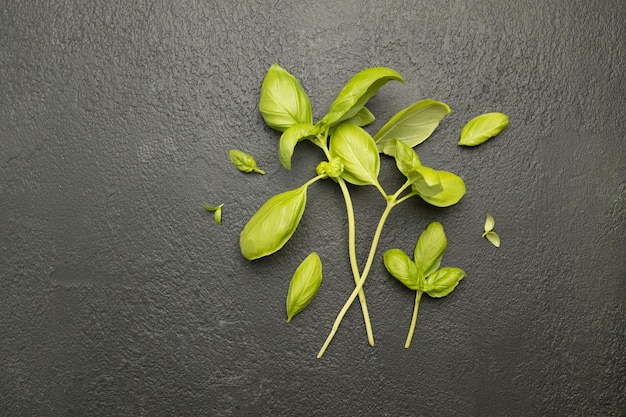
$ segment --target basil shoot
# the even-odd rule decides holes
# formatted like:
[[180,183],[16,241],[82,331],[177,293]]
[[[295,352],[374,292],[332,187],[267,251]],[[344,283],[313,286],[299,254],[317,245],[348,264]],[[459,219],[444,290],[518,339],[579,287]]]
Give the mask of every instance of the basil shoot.
[[408,335],[405,344],[405,348],[409,348],[411,343],[416,324],[420,300],[423,292],[432,297],[439,298],[448,295],[458,284],[465,275],[464,271],[458,268],[450,267],[440,268],[440,264],[447,247],[447,239],[442,225],[438,222],[433,222],[428,225],[418,238],[414,251],[414,258],[413,262],[401,249],[392,249],[385,252],[383,258],[385,266],[389,273],[408,288],[416,292],[413,315]]
[[[299,187],[270,197],[247,222],[240,234],[240,250],[245,259],[252,260],[271,255],[280,250],[293,236],[302,218],[306,204],[308,187],[316,181],[329,178],[340,187],[346,208],[349,260],[355,287],[336,317],[331,330],[317,356],[323,356],[351,305],[358,298],[361,307],[368,343],[374,345],[373,333],[363,286],[371,270],[386,221],[396,206],[415,196],[434,206],[449,207],[459,202],[466,192],[464,180],[454,173],[423,165],[414,147],[427,139],[450,112],[448,104],[431,99],[420,100],[398,112],[373,136],[363,128],[374,121],[375,117],[366,106],[371,98],[389,81],[405,82],[402,76],[392,68],[380,67],[366,68],[352,77],[334,99],[325,115],[314,123],[310,100],[297,78],[275,63],[269,68],[261,86],[259,110],[266,124],[281,133],[278,145],[278,159],[286,169],[291,170],[294,150],[299,142],[309,140],[323,152],[325,158],[317,164],[315,177]],[[432,297],[442,297],[450,293],[465,275],[462,269],[440,266],[447,247],[447,239],[441,223],[433,222],[420,235],[415,246],[412,259],[400,249],[390,249],[383,254],[384,265],[391,275],[416,294],[413,316],[405,347],[409,348],[413,335],[420,301],[424,292]],[[374,185],[384,198],[386,205],[378,220],[365,263],[360,266],[357,256],[355,213],[348,184],[359,186]],[[314,251],[298,266],[291,279],[286,299],[287,322],[291,321],[315,297],[322,279],[322,265],[319,257]],[[500,113],[491,113],[474,118],[463,128],[459,145],[474,146],[499,133],[508,123],[508,117]],[[397,167],[406,180],[393,194],[386,194],[378,179],[381,167],[381,153],[394,158]],[[259,171],[253,157],[234,149],[230,154],[234,165],[244,172]],[[484,236],[495,244],[499,239],[492,229],[495,223],[489,215]],[[221,222],[221,207],[204,207],[214,212],[216,224]]]
[[311,253],[297,268],[290,282],[286,300],[287,322],[291,322],[292,318],[306,307],[310,303],[317,293],[322,281],[322,264],[318,253]]
[[463,128],[460,135],[459,145],[466,146],[476,146],[483,143],[489,139],[497,135],[508,126],[509,120],[508,116],[502,113],[495,112],[491,113],[486,113],[478,116],[469,121]]
[[247,173],[252,172],[256,172],[262,175],[266,173],[258,167],[255,158],[250,155],[238,150],[229,150],[229,156],[233,165],[239,170]]
[[221,225],[222,219],[222,208],[224,204],[220,204],[219,206],[212,206],[204,205],[203,203],[203,208],[207,211],[209,212],[213,212],[214,216],[214,221],[217,225]]
[[482,237],[484,237],[492,243],[496,248],[500,248],[500,237],[493,229],[495,225],[495,221],[493,217],[488,214],[485,221],[484,230]]

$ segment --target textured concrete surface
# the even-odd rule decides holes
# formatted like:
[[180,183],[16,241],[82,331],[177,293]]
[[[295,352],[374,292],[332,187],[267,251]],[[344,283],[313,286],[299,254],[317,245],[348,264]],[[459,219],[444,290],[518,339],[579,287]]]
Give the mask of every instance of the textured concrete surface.
[[[0,416],[626,416],[626,220],[625,82],[626,8],[623,1],[396,1],[234,2],[14,1],[0,9]],[[420,231],[433,219],[443,222],[450,242],[444,263],[464,268],[468,276],[447,299],[424,299],[412,348],[403,348],[414,296],[391,279],[378,256],[366,288],[377,344],[369,348],[358,309],[351,309],[324,360],[314,359],[352,285],[347,257],[345,213],[339,190],[329,181],[311,186],[307,211],[293,240],[276,256],[249,263],[238,253],[238,234],[247,220],[266,198],[307,181],[323,155],[307,143],[297,146],[292,173],[282,168],[277,157],[277,134],[265,127],[256,107],[263,75],[275,61],[301,79],[319,119],[345,81],[364,67],[383,65],[397,69],[408,82],[386,86],[368,106],[378,118],[369,131],[373,132],[396,111],[426,96],[449,103],[453,111],[431,138],[417,148],[423,163],[460,174],[469,192],[459,205],[441,211],[411,200],[393,212],[381,239],[381,250],[397,246],[410,252]],[[285,324],[284,303],[289,277],[301,259],[315,249],[325,262],[325,280],[315,301],[289,324]],[[502,135],[473,150],[455,145],[465,121],[487,110],[508,113],[512,124]],[[354,189],[361,264],[384,203],[373,188]],[[245,175],[232,168],[226,152],[235,147],[254,154],[267,176]],[[480,237],[486,213],[494,215],[503,246],[497,250]],[[391,159],[383,159],[380,182],[390,190],[401,182]],[[200,206],[225,203],[221,228]]]

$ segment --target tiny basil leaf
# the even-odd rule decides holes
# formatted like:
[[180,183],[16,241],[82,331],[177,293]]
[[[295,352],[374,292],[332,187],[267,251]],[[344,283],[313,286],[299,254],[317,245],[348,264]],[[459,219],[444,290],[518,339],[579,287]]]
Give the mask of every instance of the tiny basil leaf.
[[496,112],[492,113],[486,113],[478,116],[468,122],[461,131],[459,145],[468,146],[475,146],[480,144],[497,135],[508,126],[509,120],[508,115],[501,113]]
[[317,253],[312,253],[305,258],[295,271],[290,283],[286,300],[287,322],[290,322],[293,317],[302,310],[310,303],[317,293],[322,281],[322,264],[320,258]]
[[252,172],[256,172],[263,175],[266,173],[257,167],[256,159],[250,155],[238,150],[229,150],[229,156],[233,165],[239,170],[247,173]]
[[[443,189],[440,193],[431,196],[419,195],[422,199],[432,205],[439,207],[448,207],[457,203],[462,198],[466,191],[464,180],[451,172],[441,170],[437,172],[439,176],[440,183]],[[420,193],[413,184],[413,191]]]
[[248,222],[240,234],[240,249],[245,258],[252,260],[267,256],[281,249],[294,233],[302,217],[306,203],[307,185],[274,196],[261,206]]
[[439,268],[443,256],[447,247],[447,239],[442,224],[438,222],[431,222],[419,237],[414,250],[414,261],[423,277],[428,277]]
[[222,208],[224,204],[220,204],[219,206],[213,206],[203,205],[203,207],[206,211],[214,213],[213,217],[216,224],[221,225],[222,215]]
[[356,115],[349,119],[344,122],[352,124],[362,127],[370,124],[375,121],[375,117],[370,111],[370,110],[363,106]]
[[462,269],[450,267],[445,267],[436,271],[427,278],[425,291],[429,296],[437,298],[443,297],[449,294],[458,284],[460,280],[464,278],[465,273]]
[[421,166],[421,163],[418,156],[413,148],[403,142],[396,140],[395,143],[395,158],[396,164],[400,172],[408,178],[417,168]]
[[484,236],[496,247],[499,248],[500,246],[500,239],[499,235],[495,232],[494,231],[490,231],[484,234]]
[[408,288],[414,290],[420,289],[419,271],[415,263],[400,249],[390,249],[384,253],[384,264],[389,273]]
[[494,229],[495,224],[495,220],[492,216],[488,214],[486,217],[486,219],[484,227],[485,234],[482,234],[484,235]]
[[273,64],[268,71],[263,81],[261,91],[259,105],[259,109],[267,125],[272,128],[282,132],[291,126],[297,124],[312,124],[312,113],[310,101],[304,90],[298,80],[292,75],[277,64]]
[[377,144],[378,150],[390,156],[394,156],[395,152],[395,139],[399,140],[412,148],[427,139],[438,126],[441,120],[450,113],[450,107],[444,103],[429,99],[419,101],[395,114],[375,135],[374,139]]
[[310,124],[298,124],[291,126],[284,131],[280,138],[279,145],[279,159],[284,167],[289,170],[291,169],[291,160],[296,144],[301,141],[315,136],[318,132],[316,127]]
[[316,171],[318,175],[326,175],[331,178],[335,178],[340,177],[344,170],[344,166],[341,158],[333,157],[329,162],[323,161],[317,166]]
[[330,141],[330,153],[332,158],[339,158],[345,167],[342,176],[346,181],[356,185],[365,185],[376,184],[380,168],[380,157],[373,140],[369,134],[361,128],[355,125],[345,123],[337,126]]
[[391,68],[381,67],[373,67],[361,71],[351,78],[346,84],[332,103],[327,114],[322,119],[318,124],[323,128],[330,127],[342,121],[348,120],[357,115],[371,97],[375,95],[378,90],[389,81],[393,80],[405,82],[401,75]]

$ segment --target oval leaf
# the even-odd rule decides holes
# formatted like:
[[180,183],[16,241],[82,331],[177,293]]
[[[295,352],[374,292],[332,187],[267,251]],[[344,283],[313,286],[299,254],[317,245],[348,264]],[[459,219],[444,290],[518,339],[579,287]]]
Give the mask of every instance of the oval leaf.
[[423,166],[419,166],[409,174],[408,178],[412,183],[412,190],[422,197],[432,197],[442,192],[443,188],[439,175],[439,171]]
[[248,154],[238,150],[229,150],[229,156],[232,163],[237,169],[243,172],[256,172],[263,175],[266,173],[264,171],[258,168],[255,158]]
[[408,288],[414,290],[419,290],[419,272],[415,263],[400,249],[390,249],[384,253],[384,264],[389,273]]
[[413,148],[404,143],[400,141],[396,141],[394,148],[394,157],[398,168],[400,172],[408,178],[417,168],[421,166],[421,163],[418,156]]
[[[462,198],[466,191],[464,181],[459,176],[447,171],[437,171],[440,183],[443,190],[439,193],[432,196],[420,195],[422,199],[432,205],[439,207],[448,207],[457,203]],[[413,186],[413,190],[417,192],[415,184]]]
[[361,128],[355,125],[347,124],[340,124],[335,130],[330,142],[330,151],[331,157],[340,159],[344,166],[344,170],[341,176],[347,181],[356,185],[365,185],[376,184],[380,168],[380,157],[375,144],[370,135]]
[[464,278],[465,273],[462,269],[450,267],[444,267],[433,273],[426,281],[426,286],[425,291],[429,296],[437,298],[443,297],[449,294],[458,284],[460,280]]
[[450,113],[450,109],[447,104],[431,99],[425,99],[415,103],[395,114],[377,133],[374,137],[376,143],[379,151],[391,156],[395,156],[395,139],[399,140],[412,148],[427,139],[438,126],[441,120]]
[[486,217],[486,219],[484,227],[485,234],[489,232],[494,228],[495,224],[495,220],[492,216],[488,214]]
[[287,322],[290,322],[293,317],[302,310],[310,303],[317,293],[322,281],[322,265],[321,260],[317,253],[312,253],[303,260],[294,273],[290,283],[286,300]]
[[362,127],[370,124],[375,121],[375,116],[366,107],[362,107],[356,115],[349,119],[344,122],[352,124]]
[[267,256],[281,249],[294,233],[300,221],[306,205],[306,185],[274,196],[264,203],[248,222],[240,234],[240,249],[245,258],[252,260]]
[[290,127],[284,131],[280,138],[279,145],[279,157],[280,161],[285,168],[289,170],[291,169],[291,160],[296,144],[304,139],[308,139],[315,136],[318,131],[316,127],[311,124],[298,124]]
[[262,84],[260,99],[259,104],[259,109],[267,125],[274,129],[282,132],[291,126],[298,124],[312,124],[312,112],[309,98],[296,78],[277,64],[273,64],[268,71]]
[[414,250],[414,260],[417,268],[423,277],[428,277],[439,268],[443,256],[447,247],[447,239],[442,224],[438,222],[431,222],[419,237]]
[[394,69],[383,67],[373,67],[361,71],[351,78],[346,84],[332,103],[327,114],[320,120],[320,126],[324,129],[351,118],[357,115],[371,97],[375,95],[378,90],[389,81],[394,80],[404,83],[404,79]]
[[495,247],[499,248],[500,246],[500,239],[499,235],[495,232],[494,231],[490,231],[486,233],[485,236]]
[[508,116],[502,113],[494,112],[480,115],[469,121],[463,128],[460,135],[460,140],[457,144],[464,146],[475,146],[480,144],[497,135],[508,126],[509,120]]

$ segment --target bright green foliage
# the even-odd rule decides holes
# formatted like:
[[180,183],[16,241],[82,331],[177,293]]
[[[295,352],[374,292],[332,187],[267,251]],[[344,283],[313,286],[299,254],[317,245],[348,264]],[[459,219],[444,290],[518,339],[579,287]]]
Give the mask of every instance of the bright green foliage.
[[450,113],[450,107],[444,103],[430,99],[426,99],[417,102],[395,114],[378,132],[374,137],[376,143],[379,151],[393,157],[395,154],[395,148],[396,140],[400,141],[412,148],[427,139],[438,126],[441,120]]
[[335,130],[330,143],[330,155],[334,158],[339,158],[344,166],[342,177],[347,181],[356,185],[367,185],[376,184],[380,168],[380,158],[375,143],[369,134],[361,128],[355,125],[345,123],[338,126]]
[[366,107],[362,107],[356,115],[349,119],[344,122],[355,125],[363,127],[368,125],[375,121],[375,117]]
[[222,208],[224,204],[220,204],[219,206],[213,206],[203,205],[203,207],[206,211],[215,213],[214,214],[214,221],[217,225],[221,225],[222,221]]
[[275,64],[270,67],[262,84],[259,105],[259,109],[267,125],[281,132],[296,124],[312,124],[312,114],[310,102],[307,95],[296,78],[277,64]]
[[266,173],[258,167],[255,158],[250,155],[238,150],[229,150],[229,156],[231,161],[236,168],[243,172],[256,172],[263,175]]
[[310,124],[297,124],[291,126],[283,132],[280,138],[279,145],[279,159],[284,167],[290,170],[291,168],[291,160],[296,144],[302,140],[314,138],[318,131],[316,127]]
[[488,214],[485,221],[483,237],[490,241],[495,247],[500,248],[500,237],[493,229],[495,225],[495,221],[493,217]]
[[320,257],[317,253],[311,253],[297,268],[291,280],[286,300],[287,322],[290,322],[294,316],[306,307],[310,303],[317,293],[322,281],[322,265]]
[[468,146],[476,146],[483,143],[489,139],[497,135],[508,126],[509,120],[508,116],[502,113],[494,112],[480,115],[469,121],[463,128],[460,135],[459,145]]

